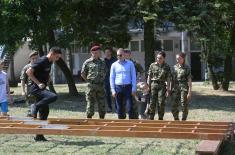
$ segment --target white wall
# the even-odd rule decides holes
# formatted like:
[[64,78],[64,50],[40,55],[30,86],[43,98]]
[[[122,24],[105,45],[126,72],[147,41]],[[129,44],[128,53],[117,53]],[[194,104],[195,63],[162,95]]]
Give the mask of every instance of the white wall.
[[[29,43],[25,43],[24,45],[17,50],[14,56],[14,68],[16,80],[20,80],[19,77],[20,79],[20,74],[23,67],[27,64],[29,60],[28,57],[29,53],[30,53],[34,50],[29,49],[28,44]],[[8,68],[8,74],[9,76],[9,72],[10,68]]]

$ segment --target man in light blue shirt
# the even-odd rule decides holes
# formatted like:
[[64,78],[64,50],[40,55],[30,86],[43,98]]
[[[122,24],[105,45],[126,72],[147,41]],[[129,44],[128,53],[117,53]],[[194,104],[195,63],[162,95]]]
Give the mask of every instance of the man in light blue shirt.
[[136,72],[134,64],[129,60],[125,60],[124,53],[124,51],[121,47],[117,52],[117,56],[118,60],[112,64],[110,72],[110,84],[113,98],[114,96],[115,98],[117,108],[118,118],[120,119],[124,119],[126,118],[125,111],[126,104],[127,104],[129,119],[133,119],[133,108],[132,95],[134,96],[136,92]]

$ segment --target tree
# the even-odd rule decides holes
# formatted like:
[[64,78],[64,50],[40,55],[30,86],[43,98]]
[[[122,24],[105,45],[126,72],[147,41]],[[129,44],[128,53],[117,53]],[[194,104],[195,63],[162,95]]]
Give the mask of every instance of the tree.
[[[75,40],[82,46],[86,46],[95,41],[104,45],[117,47],[119,46],[126,47],[130,38],[127,29],[128,17],[132,4],[131,0],[123,1],[125,0],[117,1],[98,0],[90,1],[85,0],[77,1],[70,0],[64,1],[52,0],[44,1],[30,0],[32,1],[24,0],[6,0],[4,2],[7,7],[14,9],[14,13],[10,10],[8,13],[18,20],[11,20],[12,23],[19,25],[19,31],[24,33],[19,33],[17,40],[17,42],[23,38],[30,37],[30,47],[39,51],[40,55],[45,54],[42,47],[49,43],[49,47],[55,45],[66,48],[70,48],[70,43]],[[77,92],[73,78],[71,73],[67,66],[63,60],[59,60],[57,64],[63,72],[66,77],[68,83],[70,94],[77,94]],[[3,42],[6,44],[6,39],[11,40],[11,37],[7,34],[12,30],[8,29],[6,32],[6,38]],[[9,28],[11,26],[6,24],[3,27]],[[23,22],[19,21],[23,17]]]
[[[172,13],[171,19],[176,24],[177,28],[183,30],[187,30],[191,34],[201,40],[204,48],[203,49],[202,58],[204,58],[208,64],[214,90],[219,88],[216,75],[213,70],[213,67],[217,65],[218,59],[222,57],[224,58],[223,63],[224,61],[224,77],[222,83],[222,88],[226,91],[228,87],[231,74],[231,60],[233,52],[232,51],[232,46],[228,43],[232,41],[231,38],[233,24],[234,22],[231,17],[235,14],[230,12],[234,6],[232,1],[221,1],[211,0],[203,1],[205,0],[191,1],[182,1],[178,0],[180,1],[175,1],[174,5],[174,9]],[[229,9],[227,8],[232,7]]]
[[156,34],[155,32],[156,28],[162,27],[163,23],[167,21],[168,21],[168,17],[170,12],[170,10],[172,10],[170,1],[166,0],[138,0],[136,1],[137,5],[136,8],[133,13],[135,19],[136,17],[138,22],[140,19],[143,23],[144,31],[144,41],[145,61],[145,68],[147,71],[151,63],[155,61],[155,53],[154,53],[156,49],[155,46],[155,40]]
[[222,89],[226,91],[228,91],[229,85],[230,79],[231,81],[232,71],[232,56],[234,56],[235,50],[235,10],[234,12],[235,6],[235,2],[230,0],[217,0],[215,4],[217,11],[220,12],[221,16],[220,23],[223,27],[223,31],[219,31],[218,33],[219,33],[223,42],[221,47],[223,48],[225,52],[224,67],[224,74],[222,84]]
[[[10,79],[11,77],[10,85],[13,86],[17,85],[15,78],[14,71],[14,65],[13,56],[15,51],[22,45],[24,37],[25,37],[26,30],[24,26],[25,20],[22,16],[18,13],[16,7],[17,9],[18,4],[11,1],[1,1],[0,4],[0,37],[0,45],[4,45],[5,47],[5,49],[9,58],[10,64]],[[23,24],[18,24],[21,22]]]
[[[55,37],[55,31],[56,31],[61,28],[61,24],[58,15],[62,2],[56,0],[42,1],[33,0],[29,1],[25,0],[21,0],[19,1],[20,3],[19,10],[22,14],[23,15],[27,17],[27,27],[28,31],[27,36],[31,38],[31,47],[37,50],[42,54],[42,46],[48,44],[49,44],[50,47],[55,46],[60,46],[56,40]],[[60,67],[60,68],[66,77],[69,89],[69,93],[72,95],[77,95],[78,93],[71,72],[64,61],[61,59],[55,63]],[[50,87],[53,91],[54,90],[51,84]]]
[[83,0],[79,1],[65,1],[63,6],[61,10],[60,18],[62,23],[62,30],[63,30],[62,34],[64,37],[60,39],[63,43],[65,39],[70,42],[76,40],[77,43],[82,46],[89,46],[93,42],[98,42],[106,46],[122,47],[126,47],[130,39],[128,32],[127,26],[129,18],[129,15],[131,11],[133,4],[132,0],[116,0],[112,1],[104,0],[94,0],[92,1]]

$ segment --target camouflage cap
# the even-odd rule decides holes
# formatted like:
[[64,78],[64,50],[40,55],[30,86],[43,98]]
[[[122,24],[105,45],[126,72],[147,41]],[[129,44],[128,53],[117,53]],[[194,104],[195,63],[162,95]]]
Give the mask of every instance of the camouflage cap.
[[36,51],[34,51],[29,54],[29,58],[31,58],[33,56],[38,55],[38,52]]

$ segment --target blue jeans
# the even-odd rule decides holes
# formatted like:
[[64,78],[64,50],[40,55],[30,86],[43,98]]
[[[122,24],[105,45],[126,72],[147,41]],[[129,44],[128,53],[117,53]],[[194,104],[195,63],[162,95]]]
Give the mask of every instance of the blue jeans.
[[133,119],[133,111],[132,94],[132,87],[129,83],[129,85],[115,85],[116,98],[115,98],[117,110],[118,118],[121,119],[125,119],[126,117],[125,110],[126,112],[125,108],[127,104],[127,110],[129,117],[129,119]]
[[39,112],[39,116],[40,120],[47,120],[47,118],[49,114],[49,104],[57,100],[57,95],[55,93],[51,92],[50,91],[45,89],[46,90],[41,90],[37,91],[32,94],[33,95],[36,97],[36,101],[35,105]]
[[2,102],[0,103],[1,109],[3,113],[7,113],[8,111],[8,102],[6,101],[7,102]]

